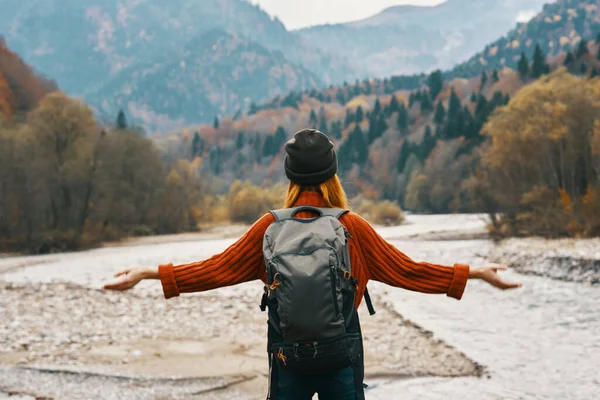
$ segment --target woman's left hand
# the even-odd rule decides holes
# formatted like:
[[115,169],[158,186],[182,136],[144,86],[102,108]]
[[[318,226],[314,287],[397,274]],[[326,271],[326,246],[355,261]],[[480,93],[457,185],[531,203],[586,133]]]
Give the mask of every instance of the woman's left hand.
[[509,268],[505,265],[495,264],[489,264],[479,267],[470,268],[469,279],[480,279],[485,281],[493,286],[503,290],[519,288],[523,285],[520,283],[509,282],[503,279],[498,273],[499,270],[505,271]]

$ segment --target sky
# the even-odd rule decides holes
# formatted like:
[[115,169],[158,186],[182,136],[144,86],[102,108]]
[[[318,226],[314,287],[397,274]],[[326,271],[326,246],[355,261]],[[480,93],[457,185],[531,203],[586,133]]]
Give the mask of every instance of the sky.
[[296,29],[308,26],[320,24],[346,22],[365,18],[375,14],[390,6],[407,4],[418,5],[435,5],[444,2],[444,0],[249,0],[254,4],[259,4],[261,8],[272,16],[277,16],[284,24],[289,29]]

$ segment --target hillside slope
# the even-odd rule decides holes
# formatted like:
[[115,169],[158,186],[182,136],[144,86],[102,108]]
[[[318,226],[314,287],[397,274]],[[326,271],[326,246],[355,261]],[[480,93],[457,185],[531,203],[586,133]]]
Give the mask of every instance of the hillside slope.
[[[24,2],[20,0],[2,0],[0,16],[0,32],[6,36],[9,46],[22,56],[24,60],[57,81],[63,90],[72,95],[83,96],[98,107],[112,103],[110,88],[121,87],[123,79],[137,79],[140,71],[148,72],[149,66],[156,60],[164,60],[167,54],[177,64],[189,57],[191,52],[206,53],[210,48],[191,48],[200,43],[197,38],[216,29],[225,31],[236,37],[246,38],[269,50],[273,59],[265,64],[283,64],[285,58],[294,75],[303,76],[307,69],[325,83],[341,82],[354,76],[346,61],[309,46],[295,34],[286,30],[282,23],[246,0],[171,0],[167,2],[158,0],[33,0]],[[243,93],[223,93],[224,88],[231,89],[228,82],[212,81],[213,91],[205,96],[225,99],[221,104],[217,99],[215,109],[230,112],[228,98],[243,97],[249,92],[253,101],[263,101],[265,92],[254,75],[239,85],[250,89]],[[238,68],[245,68],[244,61],[230,58],[222,62],[235,63]],[[152,85],[142,89],[140,81],[128,83],[145,91],[152,91]],[[297,86],[284,83],[277,90],[285,91]],[[174,120],[188,118],[174,113],[167,116]],[[261,49],[254,57],[261,58],[266,54]],[[193,122],[209,121],[214,115],[206,119],[198,119]],[[97,98],[96,93],[104,93],[105,97]],[[158,69],[165,70],[164,65],[159,62]],[[201,105],[204,99],[200,98],[196,101]],[[223,75],[211,74],[215,79]],[[195,77],[189,76],[187,80],[192,81]],[[117,109],[109,111],[116,115]],[[193,95],[193,90],[184,97]],[[295,66],[304,65],[304,69]]]
[[252,101],[264,100],[292,91],[298,91],[319,86],[321,81],[311,72],[286,60],[280,52],[273,52],[250,40],[218,30],[211,30],[188,42],[183,52],[178,54],[166,53],[160,58],[122,70],[111,79],[110,83],[87,96],[88,100],[99,108],[100,114],[110,118],[115,109],[123,108],[129,110],[135,121],[143,121],[144,125],[163,131],[202,121],[212,121],[215,115],[230,114],[241,108],[247,108]]
[[559,1],[545,5],[542,11],[526,24],[521,24],[500,39],[488,45],[483,51],[476,54],[467,61],[455,67],[449,76],[471,76],[478,75],[483,69],[501,69],[505,67],[516,68],[522,52],[531,59],[535,46],[539,45],[544,54],[555,56],[562,52],[575,52],[582,39],[588,41],[592,40],[600,34],[600,4],[595,0],[559,0]]

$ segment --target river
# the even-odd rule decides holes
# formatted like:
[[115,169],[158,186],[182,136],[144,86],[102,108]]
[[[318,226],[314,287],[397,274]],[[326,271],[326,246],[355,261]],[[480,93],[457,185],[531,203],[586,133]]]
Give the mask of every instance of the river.
[[[551,280],[546,278],[519,275],[510,271],[505,274],[510,279],[523,282],[523,288],[515,291],[503,292],[492,288],[482,282],[469,282],[462,301],[442,296],[427,295],[389,288],[377,283],[370,283],[370,291],[383,294],[402,315],[423,327],[488,369],[485,378],[421,378],[398,381],[366,382],[372,384],[366,398],[376,400],[405,399],[596,399],[600,390],[600,287]],[[97,287],[110,273],[128,265],[149,265],[159,261],[181,263],[205,257],[226,247],[233,239],[222,239],[202,243],[202,250],[193,242],[107,248],[78,253],[32,257],[17,257],[0,259],[0,270],[4,268],[3,280],[19,282],[62,280]],[[482,227],[481,221],[474,217],[439,219],[409,217],[414,224],[402,227],[381,229],[381,234],[414,259],[450,264],[460,262],[474,265],[483,264],[493,243],[486,240],[434,241],[406,239],[416,233],[430,232],[433,225],[438,231],[460,229],[472,231]],[[144,290],[158,290],[157,284],[146,285]],[[21,263],[28,268],[18,268]]]
[[[523,282],[523,288],[510,292],[498,291],[481,282],[469,282],[463,298],[460,302],[438,296],[431,296],[390,289],[387,295],[397,310],[407,318],[427,329],[433,331],[437,337],[456,347],[468,356],[487,367],[489,378],[478,379],[468,378],[450,379],[428,378],[392,383],[374,388],[373,398],[388,399],[598,399],[600,391],[600,288],[530,276],[524,276],[509,272],[505,275],[510,279]],[[484,240],[449,242],[392,242],[414,258],[447,263],[459,261],[475,264],[485,263],[485,255],[492,244]]]

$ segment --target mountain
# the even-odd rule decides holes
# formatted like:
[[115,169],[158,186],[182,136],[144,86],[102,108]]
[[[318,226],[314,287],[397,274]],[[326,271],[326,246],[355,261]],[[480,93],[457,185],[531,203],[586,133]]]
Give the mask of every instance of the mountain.
[[[536,61],[523,64],[528,72],[507,68],[495,70],[492,63],[482,63],[472,71],[462,70],[462,75],[454,71],[376,79],[370,79],[319,90],[315,89],[279,96],[234,119],[224,118],[219,127],[204,125],[190,127],[177,133],[178,141],[168,136],[162,144],[178,157],[193,159],[200,156],[203,169],[215,188],[222,190],[237,179],[259,182],[285,180],[281,167],[285,139],[301,128],[314,127],[328,134],[338,150],[341,175],[350,194],[367,193],[369,198],[380,197],[404,201],[410,192],[416,195],[422,191],[431,191],[425,210],[434,212],[473,211],[465,203],[470,178],[478,161],[475,151],[486,141],[482,129],[496,109],[504,106],[520,91],[546,74],[555,72],[554,78],[575,73],[585,83],[600,75],[600,35],[591,35],[597,20],[597,7],[589,0],[559,0],[557,4],[547,7],[527,24],[517,26],[517,32],[524,32],[521,40],[532,43],[526,55],[531,61],[536,41],[542,45],[545,38],[554,37],[554,32],[570,32],[568,37],[585,39],[571,44],[579,50],[573,53],[565,71],[557,71],[565,65],[566,54],[563,50],[551,56],[541,55]],[[557,20],[555,10],[564,10],[576,20],[561,16],[559,24],[546,25],[552,29],[540,29],[539,21]],[[588,10],[581,22],[581,10]]]
[[486,48],[452,70],[449,76],[472,76],[477,75],[483,70],[496,69],[500,70],[505,67],[516,68],[522,52],[531,60],[535,46],[539,45],[544,54],[554,57],[560,53],[576,52],[582,40],[590,41],[600,35],[600,6],[596,0],[561,0],[553,3],[545,5],[542,12],[537,15],[526,24],[521,24],[500,39],[490,44]]
[[305,40],[324,51],[337,54],[350,60],[352,68],[364,77],[378,77],[425,72],[438,68],[446,69],[469,57],[513,27],[519,18],[540,10],[545,0],[449,0],[435,7],[401,6],[388,8],[379,14],[363,20],[343,24],[325,25],[302,29],[296,32]]
[[[157,60],[166,60],[166,54],[177,64],[189,57],[192,51],[203,53],[211,49],[193,47],[203,43],[202,35],[216,29],[225,31],[239,39],[255,42],[270,52],[270,57],[261,48],[252,58],[274,57],[264,65],[284,64],[282,58],[289,60],[287,64],[299,78],[299,82],[315,81],[304,70],[295,66],[302,65],[325,83],[347,79],[354,77],[345,60],[309,46],[297,35],[286,30],[281,21],[272,18],[258,7],[244,0],[85,0],[2,0],[0,16],[0,33],[5,35],[9,45],[29,63],[47,75],[52,76],[67,93],[95,100],[94,106],[99,106],[98,99],[104,105],[112,102],[109,89],[121,87],[124,79],[139,77],[150,72],[149,66]],[[222,98],[241,97],[248,93],[253,101],[263,101],[265,92],[260,82],[251,80],[239,83],[251,89],[243,93],[222,93],[230,85],[226,82],[212,81],[211,93],[202,93],[204,97]],[[220,103],[216,99],[216,109],[231,112],[226,101]],[[145,88],[135,81],[127,84],[143,91],[153,90],[151,86]],[[155,67],[165,73],[168,69],[162,62]],[[289,86],[287,82],[278,88],[282,91],[288,90]],[[239,59],[237,67],[244,68],[245,60]],[[132,93],[133,97],[139,99],[147,95]],[[175,113],[168,117],[175,120],[181,117]],[[95,93],[105,93],[106,97],[99,99]],[[154,82],[151,77],[143,82]],[[215,78],[223,74],[213,74]]]
[[270,51],[259,44],[240,36],[235,36],[224,31],[216,29],[205,33],[187,43],[182,52],[168,52],[156,59],[152,59],[120,71],[101,89],[86,96],[91,103],[97,105],[101,114],[110,118],[114,109],[127,108],[135,120],[141,120],[147,125],[163,131],[202,121],[211,121],[216,116],[249,107],[251,100],[264,100],[293,91],[298,91],[319,86],[320,82],[316,75],[302,67],[292,64],[278,51]]

